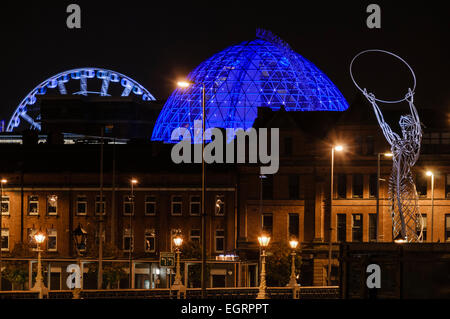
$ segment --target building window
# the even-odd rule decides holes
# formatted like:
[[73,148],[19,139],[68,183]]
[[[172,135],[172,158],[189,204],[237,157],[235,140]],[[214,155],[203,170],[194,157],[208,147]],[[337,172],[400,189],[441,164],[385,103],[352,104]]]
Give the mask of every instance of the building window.
[[446,183],[445,190],[446,198],[450,198],[450,174],[446,174]]
[[133,244],[133,240],[131,232],[131,229],[127,228],[125,230],[124,228],[123,239],[123,250],[126,252],[133,251],[134,246]]
[[218,216],[224,216],[225,214],[225,196],[223,195],[216,195],[215,206],[215,215]]
[[450,241],[450,214],[446,214],[445,217],[445,238],[444,238],[446,242]]
[[200,229],[191,229],[190,234],[190,241],[192,241],[194,243],[200,244],[200,233],[201,235]]
[[77,215],[87,215],[87,196],[83,195],[79,195],[77,196],[76,207],[77,211],[76,212]]
[[425,175],[421,173],[418,173],[416,177],[416,189],[419,196],[420,197],[426,197],[427,195],[427,179]]
[[57,215],[57,208],[58,196],[54,195],[51,195],[47,197],[47,214],[50,215]]
[[289,199],[294,200],[298,200],[300,197],[300,190],[299,175],[289,175],[288,188],[289,186]]
[[105,215],[106,212],[105,196],[101,196],[103,197],[101,199],[100,196],[96,196],[95,207],[95,211],[96,215],[101,215],[99,214]]
[[37,231],[37,230],[32,228],[28,228],[27,232],[28,238],[28,243],[33,250],[37,250],[37,244],[34,237],[36,235]]
[[7,229],[3,228],[2,230],[1,228],[1,250],[4,251],[9,251],[9,229]]
[[273,198],[273,175],[271,174],[267,175],[263,175],[266,176],[262,178],[262,185],[263,195],[263,199],[268,200],[274,199]]
[[156,197],[154,196],[146,196],[145,199],[145,215],[148,216],[155,216],[156,214]]
[[131,195],[125,195],[123,198],[123,214],[124,216],[128,216],[133,215],[133,199]]
[[57,251],[57,230],[55,229],[47,229],[47,250],[50,251]]
[[373,155],[374,153],[374,137],[372,136],[367,136],[366,139],[366,155]]
[[338,178],[337,191],[338,198],[346,198],[347,194],[347,186],[346,175],[344,174],[338,174]]
[[294,213],[290,213],[289,215],[288,226],[289,235],[289,239],[293,237],[295,237],[298,241],[299,237],[299,214]]
[[156,250],[156,236],[155,229],[146,229],[145,232],[145,252],[155,252]]
[[355,242],[362,242],[363,240],[363,219],[362,214],[353,214],[352,217],[352,241]]
[[284,155],[287,156],[292,156],[293,145],[293,141],[292,137],[285,137],[284,140]]
[[268,234],[268,235],[272,234],[273,228],[273,214],[271,213],[264,213],[262,216],[262,231]]
[[200,214],[201,208],[201,200],[200,196],[191,196],[190,199],[190,215],[197,216],[201,215]]
[[377,241],[377,215],[375,214],[369,214],[369,241]]
[[[423,241],[426,241],[427,239],[427,216],[426,214],[422,214],[422,221],[423,225],[422,234],[423,238],[422,236]],[[417,236],[421,235],[420,234],[420,228],[418,228],[417,231]]]
[[338,242],[346,242],[346,214],[337,214],[337,238]]
[[376,198],[377,196],[377,174],[371,174],[369,177],[369,196],[372,198]]
[[353,193],[352,194],[353,198],[362,198],[363,196],[363,175],[361,174],[354,174],[353,177],[353,182],[352,189]]
[[10,201],[9,196],[2,196],[1,201],[1,205],[0,210],[1,208],[1,214],[4,215],[9,215],[10,213]]
[[215,232],[215,251],[219,253],[222,252],[224,252],[225,248],[225,234],[223,229],[217,229]]
[[363,155],[363,141],[361,136],[357,136],[355,139],[355,153],[359,155]]
[[180,196],[172,196],[171,207],[171,214],[174,215],[182,215],[182,197]]
[[36,195],[30,195],[28,201],[29,205],[29,209],[28,211],[29,215],[38,215],[39,213],[39,197]]

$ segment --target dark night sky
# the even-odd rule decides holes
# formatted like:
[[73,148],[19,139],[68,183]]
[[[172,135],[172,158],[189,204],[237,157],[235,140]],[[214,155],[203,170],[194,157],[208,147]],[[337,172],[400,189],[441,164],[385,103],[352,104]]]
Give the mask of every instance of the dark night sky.
[[[165,8],[150,1],[73,1],[37,2],[19,1],[2,8],[1,27],[1,64],[2,98],[0,106],[0,118],[8,119],[22,98],[40,82],[55,74],[74,67],[93,66],[111,69],[125,74],[142,84],[158,99],[166,99],[172,90],[174,82],[213,54],[233,44],[254,39],[257,26],[269,29],[290,44],[293,49],[311,61],[329,76],[350,103],[357,93],[349,76],[348,67],[353,56],[361,50],[372,48],[384,49],[397,53],[410,63],[417,75],[416,104],[418,108],[450,108],[449,83],[449,12],[442,7],[442,1],[390,1],[390,4],[379,1],[313,1],[308,5],[303,1],[284,2],[280,1],[248,3],[244,2],[218,2],[216,7],[210,3],[192,5],[190,1],[181,6],[171,1]],[[366,55],[355,68],[363,86],[373,87],[379,98],[402,98],[411,82],[406,67],[380,55]],[[379,3],[382,10],[382,30],[366,28],[366,6],[371,3]],[[72,2],[81,5],[82,28],[69,30],[66,26],[66,6]]]

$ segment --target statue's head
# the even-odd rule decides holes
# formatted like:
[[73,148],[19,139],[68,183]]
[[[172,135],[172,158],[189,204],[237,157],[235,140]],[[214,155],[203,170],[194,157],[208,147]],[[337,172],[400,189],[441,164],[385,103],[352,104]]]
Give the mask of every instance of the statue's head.
[[404,138],[410,137],[412,135],[415,125],[413,117],[410,115],[404,115],[400,117],[399,125],[400,125],[402,133]]

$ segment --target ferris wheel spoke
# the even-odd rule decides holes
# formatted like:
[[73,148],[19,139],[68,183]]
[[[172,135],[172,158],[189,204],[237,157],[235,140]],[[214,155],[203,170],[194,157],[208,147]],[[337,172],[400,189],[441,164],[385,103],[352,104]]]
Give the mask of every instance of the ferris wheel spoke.
[[81,77],[80,80],[80,94],[83,95],[87,95],[87,81],[86,77]]
[[67,94],[66,88],[65,87],[64,82],[60,81],[58,82],[58,86],[60,93],[60,94],[65,95]]
[[25,113],[21,113],[20,116],[21,117],[26,121],[32,125],[32,127],[37,128],[35,129],[41,130],[41,125],[35,122],[30,116]]
[[130,91],[131,93],[132,87],[125,87],[123,91],[121,96],[129,96]]
[[108,91],[110,79],[108,78],[104,78],[102,82],[101,95],[102,96],[106,96],[108,95],[107,91]]

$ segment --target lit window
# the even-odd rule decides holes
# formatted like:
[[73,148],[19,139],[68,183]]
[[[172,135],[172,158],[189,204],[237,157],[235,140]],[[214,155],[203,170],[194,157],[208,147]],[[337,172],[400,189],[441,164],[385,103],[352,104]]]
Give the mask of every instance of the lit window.
[[29,211],[28,209],[29,215],[38,215],[39,211],[39,197],[36,195],[33,195],[29,196]]
[[225,196],[223,195],[218,195],[216,196],[215,207],[215,212],[216,216],[224,216],[225,214]]
[[450,240],[450,214],[446,214],[445,217],[445,238],[444,238],[446,242],[449,242]]
[[190,201],[190,215],[196,216],[200,216],[201,206],[200,196],[191,196]]
[[4,215],[9,215],[10,213],[10,201],[9,196],[3,196],[1,199],[1,205],[0,210],[1,208],[1,214]]
[[57,251],[57,230],[55,229],[47,229],[47,250],[50,251]]
[[173,196],[172,198],[171,207],[171,211],[172,215],[182,215],[182,197],[180,196]]
[[154,196],[146,196],[145,199],[145,215],[148,216],[152,216],[156,215],[156,197]]
[[57,206],[58,196],[54,195],[51,195],[47,197],[47,214],[50,215],[57,215]]
[[77,211],[76,212],[77,215],[87,215],[87,196],[83,195],[79,195],[77,196],[76,207]]
[[156,247],[155,243],[156,239],[155,229],[146,229],[145,232],[145,252],[155,252],[156,248]]
[[4,251],[9,251],[9,229],[1,229],[1,250]]

